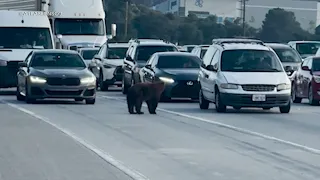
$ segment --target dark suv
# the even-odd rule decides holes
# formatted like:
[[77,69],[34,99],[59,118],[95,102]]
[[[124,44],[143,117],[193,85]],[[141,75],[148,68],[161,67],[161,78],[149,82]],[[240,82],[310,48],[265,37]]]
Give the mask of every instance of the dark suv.
[[173,44],[160,40],[148,40],[140,41],[138,39],[131,43],[127,52],[127,56],[124,61],[123,68],[124,72],[122,82],[122,90],[123,94],[126,94],[128,89],[129,88],[134,84],[140,82],[139,70],[143,67],[144,67],[146,63],[153,54],[157,52],[173,52],[178,51],[177,47]]

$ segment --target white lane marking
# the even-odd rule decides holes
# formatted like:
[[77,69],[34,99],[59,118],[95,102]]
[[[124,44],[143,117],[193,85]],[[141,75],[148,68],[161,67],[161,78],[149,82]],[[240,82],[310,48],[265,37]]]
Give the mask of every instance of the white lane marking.
[[4,100],[0,100],[1,101],[13,108],[17,109],[27,114],[47,123],[56,128],[73,139],[87,148],[96,154],[110,164],[135,180],[148,180],[150,179],[146,177],[140,173],[133,169],[127,166],[126,166],[121,162],[117,160],[107,153],[82,139],[70,131],[56,124],[51,122],[48,118],[43,117],[35,113],[17,105],[10,103],[9,103]]
[[[190,119],[212,124],[217,126],[220,127],[226,128],[231,130],[246,134],[251,135],[265,139],[270,140],[297,148],[304,150],[317,155],[320,155],[320,149],[317,149],[313,148],[303,145],[289,141],[281,139],[267,135],[260,133],[252,131],[238,127],[222,123],[206,119],[199,117],[189,115],[168,110],[161,108],[157,108],[157,110],[168,113],[183,117]],[[108,96],[100,96],[107,99],[109,99],[123,101],[125,101],[125,99],[116,97]],[[144,105],[142,106],[146,107],[148,106]]]

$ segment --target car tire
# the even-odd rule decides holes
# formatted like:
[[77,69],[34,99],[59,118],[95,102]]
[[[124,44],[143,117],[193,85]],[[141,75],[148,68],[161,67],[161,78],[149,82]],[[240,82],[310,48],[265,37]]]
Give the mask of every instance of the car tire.
[[93,99],[87,99],[85,100],[86,104],[91,104],[91,105],[95,104],[96,100],[95,98]]
[[220,92],[218,91],[216,91],[215,96],[215,103],[216,111],[220,113],[226,112],[226,104],[225,106],[221,100]]
[[28,86],[26,82],[25,89],[26,87],[25,94],[25,101],[27,104],[31,104],[35,103],[36,99],[32,98],[30,98],[28,90]]
[[291,98],[293,103],[301,103],[302,102],[302,98],[297,97],[296,94],[296,86],[294,84],[292,85]]
[[16,95],[16,99],[19,101],[24,101],[25,99],[25,97],[21,95],[19,88],[18,86],[17,88]]
[[210,102],[204,98],[203,94],[201,89],[200,88],[199,95],[199,105],[200,109],[209,109]]
[[310,84],[308,92],[308,96],[309,104],[312,105],[318,105],[319,103],[319,101],[314,99],[312,88],[312,84],[311,86]]
[[123,75],[122,82],[122,94],[127,94],[129,88],[128,87],[126,83],[125,82],[125,78]]
[[280,107],[279,108],[280,112],[283,113],[289,113],[291,108],[291,101],[289,101],[288,105]]
[[99,86],[101,91],[108,91],[108,86],[103,80],[103,76],[102,72],[100,72],[99,77]]

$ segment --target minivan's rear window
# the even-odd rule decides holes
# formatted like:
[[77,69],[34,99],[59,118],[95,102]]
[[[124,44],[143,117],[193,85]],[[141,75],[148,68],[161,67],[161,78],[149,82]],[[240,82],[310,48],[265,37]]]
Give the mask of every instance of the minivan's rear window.
[[221,59],[221,71],[240,72],[282,72],[283,70],[281,63],[278,59],[276,54],[274,52],[263,50],[250,50],[246,49],[244,50],[240,49],[242,50],[227,50],[223,51]]

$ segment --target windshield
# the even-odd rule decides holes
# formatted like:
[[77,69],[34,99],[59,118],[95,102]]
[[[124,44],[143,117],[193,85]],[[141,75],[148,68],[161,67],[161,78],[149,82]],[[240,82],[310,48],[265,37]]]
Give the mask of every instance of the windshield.
[[172,46],[140,46],[137,48],[136,57],[137,61],[148,61],[148,60],[154,53],[159,52],[169,52],[178,51],[176,47]]
[[107,59],[123,59],[127,56],[126,55],[128,48],[126,47],[108,47],[107,50],[108,51],[107,55]]
[[0,48],[17,49],[27,49],[38,48],[34,46],[39,46],[39,48],[50,49],[53,49],[52,38],[51,39],[50,29],[48,28],[41,28],[21,27],[0,27]]
[[201,49],[200,58],[202,59],[206,52],[207,52],[207,48],[205,49]]
[[302,60],[299,55],[296,51],[290,48],[286,48],[280,49],[274,48],[274,50],[278,56],[281,62],[302,62]]
[[82,54],[83,59],[88,60],[89,60],[93,59],[94,55],[96,55],[98,51],[99,50],[84,50],[83,49]]
[[282,66],[280,62],[277,58],[276,54],[270,51],[258,50],[227,50],[222,53],[221,62],[221,71],[240,72],[281,72],[283,71]]
[[188,46],[187,49],[188,52],[191,52],[194,48],[196,46]]
[[55,22],[55,34],[70,35],[104,35],[106,34],[104,28],[104,21],[101,19],[56,19]]
[[192,68],[199,68],[201,60],[198,57],[194,56],[176,55],[165,55],[159,57],[157,65],[157,68],[164,69],[175,69]]
[[312,67],[312,71],[320,71],[320,58],[313,58]]
[[86,66],[84,62],[81,57],[77,54],[57,53],[39,53],[37,54],[36,54],[31,62],[30,66],[33,67],[46,67],[53,68],[51,67],[58,68],[85,68]]
[[320,46],[320,43],[316,42],[310,42],[306,43],[298,43],[296,44],[296,48],[300,55],[315,55],[317,51]]

